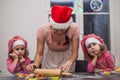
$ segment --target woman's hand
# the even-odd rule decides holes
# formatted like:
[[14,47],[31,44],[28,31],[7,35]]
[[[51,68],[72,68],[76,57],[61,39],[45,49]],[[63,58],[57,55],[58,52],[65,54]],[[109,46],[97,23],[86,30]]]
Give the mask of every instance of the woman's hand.
[[31,73],[29,72],[34,72],[35,68],[39,67],[37,66],[33,63],[28,65],[27,64],[27,68],[26,66],[28,72]]
[[72,63],[69,59],[65,64],[61,65],[60,68],[63,72],[69,72],[71,68]]

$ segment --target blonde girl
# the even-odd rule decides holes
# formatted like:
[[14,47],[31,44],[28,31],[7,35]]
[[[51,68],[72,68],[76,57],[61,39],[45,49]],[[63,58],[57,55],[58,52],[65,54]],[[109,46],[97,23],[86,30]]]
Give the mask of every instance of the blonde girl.
[[81,44],[83,51],[85,55],[85,58],[88,59],[88,64],[87,71],[90,72],[94,72],[109,71],[113,71],[115,66],[114,64],[114,60],[111,54],[111,53],[108,52],[105,44],[102,38],[98,36],[97,36],[94,34],[89,34],[85,36],[84,36],[81,42]]

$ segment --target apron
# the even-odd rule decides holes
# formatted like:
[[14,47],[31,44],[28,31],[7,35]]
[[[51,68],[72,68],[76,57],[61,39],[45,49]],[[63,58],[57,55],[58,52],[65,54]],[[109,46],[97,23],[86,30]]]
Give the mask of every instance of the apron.
[[[42,68],[51,69],[57,69],[58,68],[63,64],[70,58],[71,54],[71,48],[70,48],[65,51],[54,51],[50,49],[49,48],[47,45],[47,43],[45,43],[44,51],[42,65],[41,66]],[[69,72],[74,72],[75,70],[75,63],[73,63]]]

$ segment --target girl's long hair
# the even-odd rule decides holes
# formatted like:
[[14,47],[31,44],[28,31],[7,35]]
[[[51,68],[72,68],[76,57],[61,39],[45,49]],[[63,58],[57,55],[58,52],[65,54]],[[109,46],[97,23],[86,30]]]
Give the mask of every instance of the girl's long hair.
[[[107,51],[107,46],[104,44],[98,46],[100,46],[100,53],[98,54],[102,54],[100,55],[105,54],[103,53]],[[85,54],[85,58],[86,60],[91,59],[94,57],[92,56],[88,53],[88,50]]]

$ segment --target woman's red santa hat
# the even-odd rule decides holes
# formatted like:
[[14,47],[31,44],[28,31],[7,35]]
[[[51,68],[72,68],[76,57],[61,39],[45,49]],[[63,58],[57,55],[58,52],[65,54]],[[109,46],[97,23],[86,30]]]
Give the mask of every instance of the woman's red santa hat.
[[11,53],[14,47],[18,45],[24,45],[26,49],[27,47],[27,41],[25,39],[18,35],[15,36],[11,39],[8,41],[8,53]]
[[85,36],[84,36],[81,42],[81,46],[84,53],[88,52],[87,51],[87,46],[91,43],[93,42],[101,45],[104,44],[104,40],[99,36],[97,36],[94,34],[89,34]]
[[53,28],[58,29],[67,29],[71,23],[72,21],[71,15],[72,13],[72,8],[67,7],[69,6],[64,6],[54,5],[51,10],[50,23],[51,23]]

